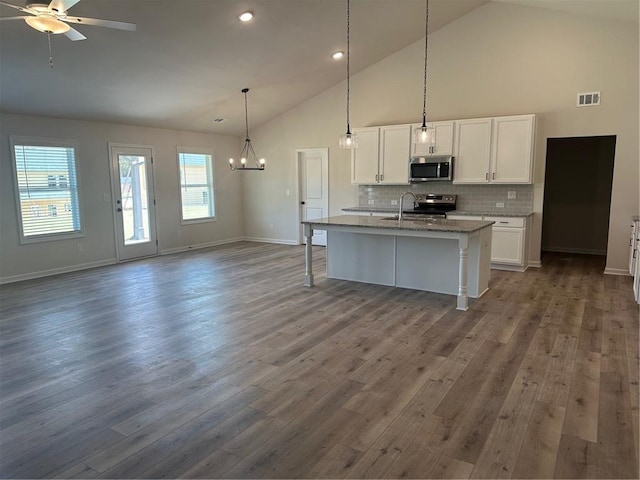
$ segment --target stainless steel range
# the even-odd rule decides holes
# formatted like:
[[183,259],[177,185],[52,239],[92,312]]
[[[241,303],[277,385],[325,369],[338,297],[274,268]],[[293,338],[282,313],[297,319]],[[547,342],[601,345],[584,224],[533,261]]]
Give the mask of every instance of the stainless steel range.
[[447,213],[456,209],[456,194],[415,194],[414,206],[413,210],[406,209],[402,212],[406,215],[419,215],[423,218],[445,218]]

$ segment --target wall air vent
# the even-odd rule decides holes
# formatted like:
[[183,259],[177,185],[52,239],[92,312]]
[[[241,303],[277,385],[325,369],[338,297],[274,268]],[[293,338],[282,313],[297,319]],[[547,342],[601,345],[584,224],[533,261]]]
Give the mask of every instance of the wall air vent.
[[577,94],[577,107],[588,106],[593,106],[600,105],[600,99],[601,97],[600,92],[591,92],[587,93],[581,93]]

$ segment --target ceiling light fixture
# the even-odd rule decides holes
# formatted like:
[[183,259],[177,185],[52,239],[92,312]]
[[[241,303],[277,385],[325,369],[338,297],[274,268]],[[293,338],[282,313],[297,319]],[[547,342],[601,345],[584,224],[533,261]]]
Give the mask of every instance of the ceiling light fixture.
[[332,58],[336,60],[340,59],[344,56],[344,52],[340,51],[337,51],[331,55]]
[[[245,125],[246,129],[245,142],[242,150],[240,154],[240,165],[236,165],[234,159],[230,157],[229,162],[231,170],[265,170],[265,159],[263,158],[258,159],[253,148],[249,137],[248,116],[248,110],[247,93],[249,92],[249,88],[245,88],[240,91],[244,94],[245,100]],[[255,167],[247,167],[246,165],[248,160],[255,164]]]
[[243,13],[238,17],[240,21],[245,22],[251,21],[253,17],[253,13],[249,11]]
[[434,144],[435,138],[433,127],[427,126],[426,100],[427,100],[427,66],[428,44],[428,29],[429,7],[429,0],[425,0],[426,5],[425,24],[425,42],[424,65],[423,101],[422,127],[415,129],[414,134],[413,143],[418,144],[425,144],[429,145],[429,151]]
[[71,27],[67,24],[57,19],[52,15],[40,14],[42,15],[29,17],[24,19],[29,26],[43,33],[61,34],[69,31]]
[[347,85],[346,106],[347,128],[347,132],[339,137],[339,147],[341,148],[352,149],[357,147],[357,137],[350,129],[349,107],[350,99],[350,0],[347,0],[347,50],[346,75]]

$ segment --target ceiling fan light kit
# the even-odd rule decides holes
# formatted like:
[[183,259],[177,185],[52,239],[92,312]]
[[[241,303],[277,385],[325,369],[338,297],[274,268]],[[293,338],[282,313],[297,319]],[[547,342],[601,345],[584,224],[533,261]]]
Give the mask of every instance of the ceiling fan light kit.
[[17,17],[6,18],[6,20],[15,20],[22,19],[31,27],[43,33],[52,34],[63,34],[73,41],[83,40],[87,38],[76,30],[71,27],[68,23],[80,24],[132,31],[136,31],[136,25],[132,23],[91,18],[68,16],[67,10],[79,2],[81,0],[52,0],[50,4],[34,3],[29,3],[24,7],[16,5],[0,0],[0,4],[18,10],[28,15]]
[[68,32],[71,28],[69,25],[57,19],[53,15],[43,15],[28,17],[24,19],[29,26],[43,33],[61,34]]

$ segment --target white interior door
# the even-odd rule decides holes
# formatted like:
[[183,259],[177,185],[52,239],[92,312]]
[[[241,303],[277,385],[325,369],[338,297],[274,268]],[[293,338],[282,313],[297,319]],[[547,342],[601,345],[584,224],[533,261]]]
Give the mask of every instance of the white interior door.
[[[328,148],[320,148],[318,149],[303,149],[297,150],[298,159],[300,211],[300,218],[304,221],[327,217],[329,208],[328,195]],[[326,246],[326,231],[316,230],[312,239],[312,244]],[[300,232],[301,243],[305,242],[301,227]]]
[[153,153],[151,147],[145,147],[110,144],[111,169],[113,200],[115,216],[117,254],[119,261],[129,260],[158,254],[155,217],[155,200],[152,163]]

